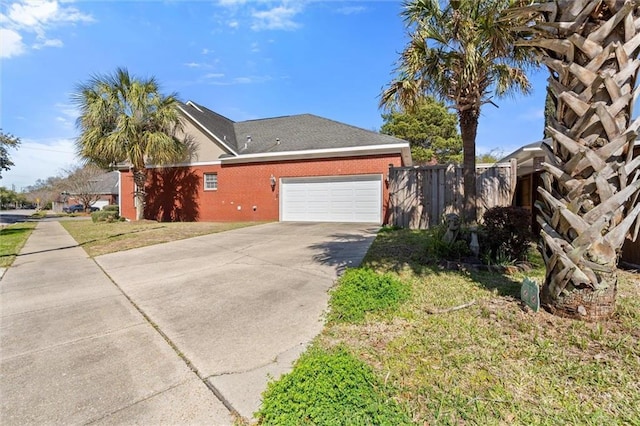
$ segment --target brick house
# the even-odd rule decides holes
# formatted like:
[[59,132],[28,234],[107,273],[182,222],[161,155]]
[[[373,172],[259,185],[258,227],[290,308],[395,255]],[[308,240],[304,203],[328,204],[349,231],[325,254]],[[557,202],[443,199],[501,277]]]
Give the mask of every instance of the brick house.
[[[400,139],[308,114],[235,122],[193,102],[179,105],[184,117],[184,132],[193,148],[191,159],[188,163],[159,167],[149,166],[146,193],[145,218],[163,221],[316,221],[384,223],[387,216],[388,195],[387,180],[389,167],[412,165],[409,143]],[[123,217],[135,219],[134,183],[130,170],[120,170],[120,209]]]
[[[91,205],[93,207],[102,208],[107,205],[114,205],[118,204],[119,196],[119,171],[112,171],[96,176],[84,185],[82,189],[84,194],[91,194],[94,200]],[[60,194],[53,203],[52,209],[57,212],[62,212],[63,208],[76,204],[82,204],[82,199],[73,190]]]

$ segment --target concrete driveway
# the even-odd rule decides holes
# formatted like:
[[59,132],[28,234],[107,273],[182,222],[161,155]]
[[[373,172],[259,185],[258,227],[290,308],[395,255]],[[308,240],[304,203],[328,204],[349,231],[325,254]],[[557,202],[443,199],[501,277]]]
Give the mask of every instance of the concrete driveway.
[[328,291],[343,268],[358,265],[375,237],[377,227],[369,225],[294,223],[273,223],[96,257],[96,261],[137,308],[157,329],[224,404],[227,408],[249,419],[260,404],[260,396],[270,376],[275,377],[290,370],[291,364],[322,329],[322,316],[327,307]]
[[1,276],[0,285],[0,425],[48,424],[228,424],[233,422],[229,412],[177,353],[57,222],[43,221],[36,228],[11,267]]

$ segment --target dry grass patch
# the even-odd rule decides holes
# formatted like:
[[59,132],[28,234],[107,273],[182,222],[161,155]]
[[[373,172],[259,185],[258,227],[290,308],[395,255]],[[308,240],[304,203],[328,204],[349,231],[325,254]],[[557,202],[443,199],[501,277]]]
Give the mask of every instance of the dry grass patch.
[[[587,323],[555,317],[545,312],[534,313],[520,303],[519,292],[523,275],[510,276],[493,273],[471,273],[444,271],[427,263],[429,256],[425,251],[427,231],[386,231],[378,236],[363,265],[383,273],[391,273],[412,285],[412,296],[394,315],[368,314],[363,324],[329,323],[315,344],[324,347],[344,346],[373,368],[385,384],[396,390],[395,397],[400,404],[408,407],[414,422],[422,424],[640,424],[640,282],[638,275],[620,271],[617,315],[612,320],[600,323]],[[476,303],[461,310],[443,313],[437,312],[472,301]],[[526,275],[542,277],[545,269],[540,263]]]
[[92,257],[115,252],[157,244],[245,227],[261,224],[257,222],[237,222],[229,223],[207,222],[183,222],[161,223],[153,221],[127,222],[116,222],[112,223],[85,221],[61,221],[62,225],[85,250]]

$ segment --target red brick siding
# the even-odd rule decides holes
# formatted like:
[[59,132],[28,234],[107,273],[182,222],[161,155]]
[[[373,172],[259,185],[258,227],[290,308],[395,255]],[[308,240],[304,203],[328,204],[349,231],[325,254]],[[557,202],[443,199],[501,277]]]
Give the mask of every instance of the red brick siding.
[[[379,174],[386,177],[390,164],[401,167],[402,161],[399,154],[374,156],[256,163],[203,166],[195,166],[191,168],[153,169],[149,171],[147,205],[145,216],[150,219],[163,220],[234,221],[262,221],[279,219],[279,182],[281,178],[294,177]],[[133,182],[131,173],[123,172],[121,184],[121,214],[130,219],[135,219],[135,210],[133,200]],[[203,186],[203,173],[218,173],[218,189],[214,191],[204,191]],[[387,218],[388,189],[383,181],[383,218]],[[270,185],[271,174],[275,177],[277,182],[274,191]]]

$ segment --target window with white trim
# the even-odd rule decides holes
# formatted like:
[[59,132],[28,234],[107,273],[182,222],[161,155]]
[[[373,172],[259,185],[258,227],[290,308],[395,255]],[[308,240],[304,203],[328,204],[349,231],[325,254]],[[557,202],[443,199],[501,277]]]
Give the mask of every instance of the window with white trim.
[[217,190],[218,184],[217,173],[205,173],[204,176],[204,190]]

